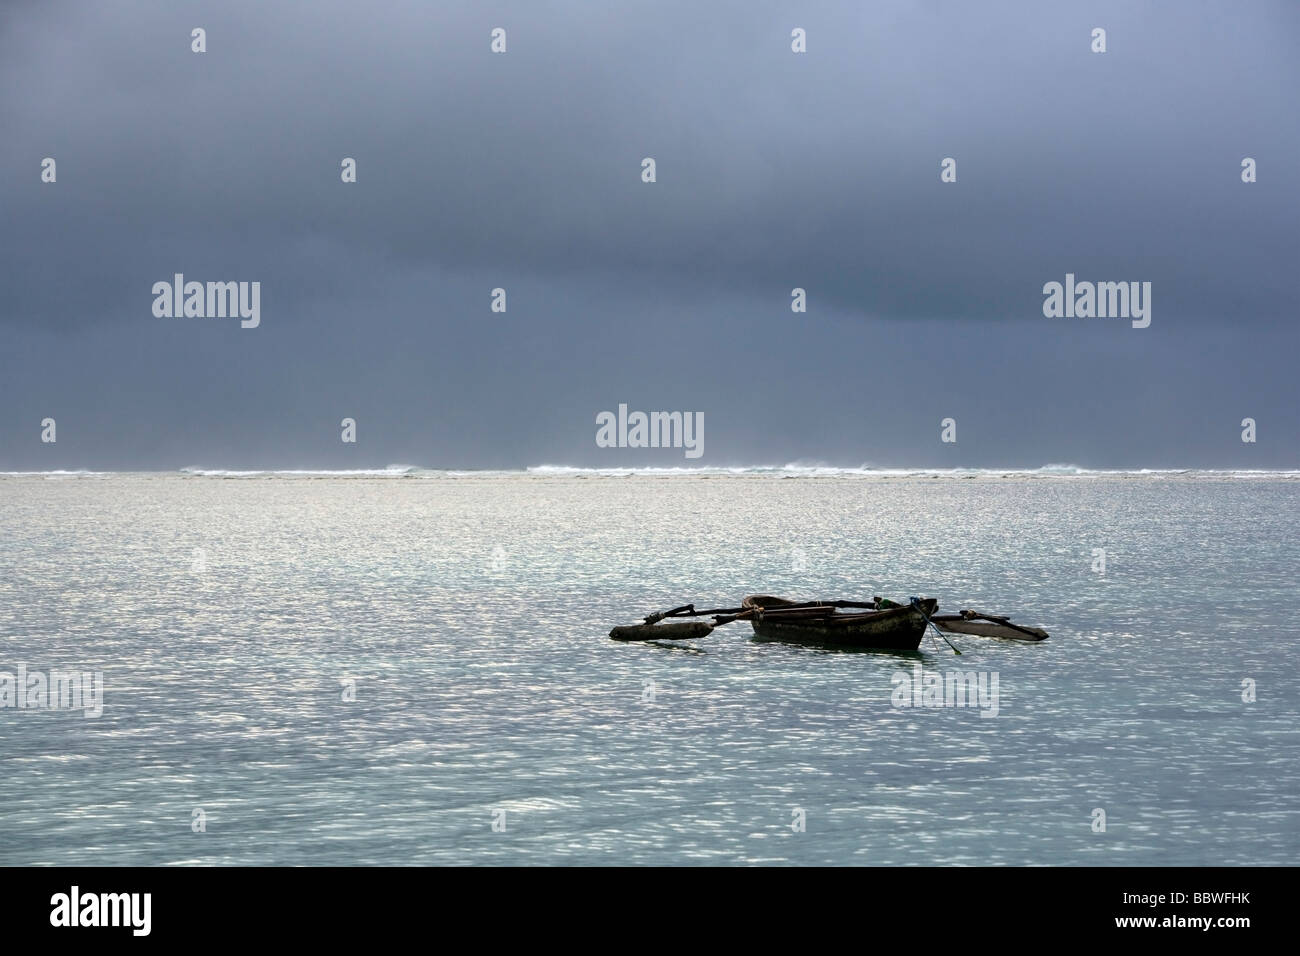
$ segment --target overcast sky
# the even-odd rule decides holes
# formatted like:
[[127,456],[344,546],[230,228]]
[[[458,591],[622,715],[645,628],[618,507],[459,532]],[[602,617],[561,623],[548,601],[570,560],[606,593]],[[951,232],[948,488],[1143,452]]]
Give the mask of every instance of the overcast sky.
[[[405,463],[437,468],[824,463],[891,466],[1292,467],[1300,465],[1297,282],[1300,225],[1300,3],[1220,3],[714,2],[113,2],[6,2],[0,15],[0,469],[349,468]],[[189,280],[261,282],[261,326],[243,330],[236,319],[155,318],[151,286],[180,272]],[[618,408],[703,412],[705,453],[596,447],[596,414]],[[1151,323],[1043,317],[1043,284],[1078,280],[1152,282]],[[507,313],[489,311],[492,288],[507,289]],[[340,182],[341,159],[357,159],[357,183]],[[340,442],[342,418],[357,420],[357,444]],[[940,442],[940,420],[957,420],[957,443]],[[1240,441],[1242,418],[1257,420],[1258,443]],[[490,52],[492,28],[507,30],[507,53]],[[793,287],[807,289],[808,312],[790,311]],[[939,181],[944,157],[957,159],[957,183]],[[807,30],[807,54],[791,53],[793,28]],[[1242,158],[1257,160],[1258,182],[1241,182]],[[192,28],[206,29],[207,53],[191,53]],[[57,444],[40,442],[45,417],[57,420]],[[656,159],[657,183],[642,183],[642,158]],[[1091,53],[1093,27],[1106,29],[1106,53]],[[57,182],[41,182],[43,158],[57,160]]]

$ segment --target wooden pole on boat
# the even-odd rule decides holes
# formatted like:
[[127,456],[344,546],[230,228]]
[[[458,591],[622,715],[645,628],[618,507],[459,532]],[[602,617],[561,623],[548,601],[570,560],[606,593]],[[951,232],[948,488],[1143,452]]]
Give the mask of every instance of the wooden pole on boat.
[[918,597],[910,597],[910,604],[920,613],[927,623],[948,645],[953,650],[955,655],[959,656],[963,653],[956,646],[952,644],[934,623],[930,619],[922,607]]

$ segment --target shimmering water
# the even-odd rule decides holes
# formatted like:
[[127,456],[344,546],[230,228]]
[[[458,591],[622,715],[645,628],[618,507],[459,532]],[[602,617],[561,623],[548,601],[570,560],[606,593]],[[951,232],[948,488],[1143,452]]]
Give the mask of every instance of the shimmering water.
[[[1300,658],[1294,606],[1300,561],[1300,482],[1256,476],[904,477],[588,477],[564,475],[385,478],[118,476],[0,478],[0,670],[103,670],[106,688],[104,715],[0,708],[0,864],[800,863],[805,864],[1294,864],[1300,843]],[[692,646],[619,645],[605,638],[609,627],[682,602],[731,606],[753,591],[808,597],[937,596],[943,609],[988,608],[1053,632],[1041,646],[957,636],[962,658],[927,638],[919,658],[756,643],[737,623]],[[998,672],[1001,700],[996,719],[967,708],[895,709],[890,677],[920,659],[926,669]],[[1106,810],[1106,832],[1093,832],[1095,808]],[[1245,679],[1256,681],[1256,702],[1242,702]],[[1093,570],[1097,548],[1106,549],[1105,576]]]

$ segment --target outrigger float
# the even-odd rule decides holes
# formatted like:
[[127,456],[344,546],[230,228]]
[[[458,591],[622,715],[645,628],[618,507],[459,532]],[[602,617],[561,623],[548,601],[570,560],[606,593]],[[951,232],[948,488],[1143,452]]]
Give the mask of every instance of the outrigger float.
[[934,598],[913,598],[905,605],[876,596],[869,603],[840,600],[796,602],[768,595],[749,595],[738,608],[697,609],[693,603],[645,616],[642,624],[613,627],[608,636],[618,641],[679,641],[706,637],[718,626],[737,621],[749,621],[756,639],[814,645],[904,651],[917,651],[928,624],[943,637],[943,632],[1038,642],[1049,636],[1042,628],[1018,626],[1005,617],[965,609],[954,615],[936,615],[938,603]]

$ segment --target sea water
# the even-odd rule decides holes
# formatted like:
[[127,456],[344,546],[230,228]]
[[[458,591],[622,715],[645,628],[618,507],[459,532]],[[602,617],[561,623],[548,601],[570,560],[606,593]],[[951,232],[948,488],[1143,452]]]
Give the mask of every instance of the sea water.
[[[351,473],[44,474],[0,476],[0,672],[101,674],[102,714],[56,706],[0,706],[0,864],[1294,864],[1300,847],[1300,660],[1295,602],[1300,568],[1300,477],[1294,473],[881,472],[813,468],[644,472],[443,473],[404,469]],[[918,655],[835,651],[754,641],[749,625],[735,622],[690,645],[620,644],[606,638],[609,628],[682,603],[728,608],[755,591],[799,598],[937,597],[944,613],[971,606],[1049,630],[1040,645],[953,635],[961,657],[930,636]],[[919,665],[924,674],[975,673],[998,678],[997,716],[973,706],[899,707],[893,691]]]

